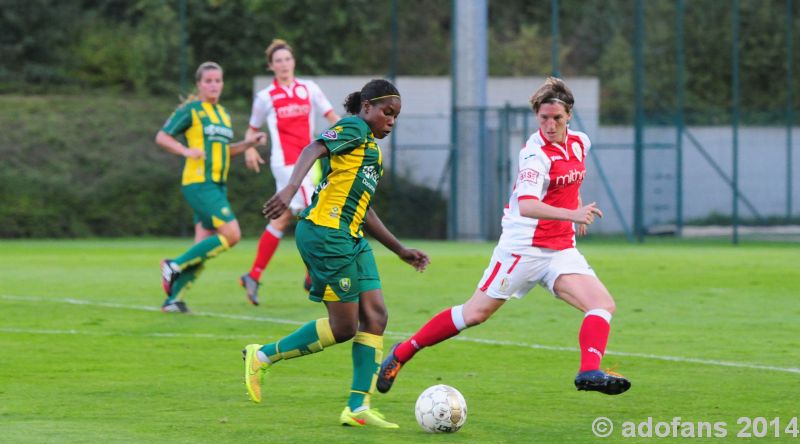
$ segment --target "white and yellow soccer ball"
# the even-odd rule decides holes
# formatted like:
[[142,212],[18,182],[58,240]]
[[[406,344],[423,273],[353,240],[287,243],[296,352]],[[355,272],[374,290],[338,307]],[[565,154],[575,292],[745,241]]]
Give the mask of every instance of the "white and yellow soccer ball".
[[451,386],[440,384],[428,388],[418,397],[415,407],[415,414],[418,424],[426,431],[432,433],[452,433],[458,431],[465,423],[467,416],[467,407],[465,399],[460,392]]

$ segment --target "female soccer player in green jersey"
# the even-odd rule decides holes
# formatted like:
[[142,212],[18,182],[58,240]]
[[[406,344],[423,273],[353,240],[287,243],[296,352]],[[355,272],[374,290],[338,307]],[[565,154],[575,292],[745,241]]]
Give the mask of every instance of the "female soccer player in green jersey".
[[405,248],[385,226],[370,207],[370,202],[383,171],[381,151],[375,140],[383,138],[391,132],[401,108],[400,96],[395,86],[385,80],[371,80],[358,92],[350,93],[345,102],[345,109],[352,115],[344,118],[303,149],[286,187],[277,192],[264,206],[264,215],[270,218],[278,217],[285,212],[307,173],[316,159],[326,156],[331,160],[314,194],[311,205],[302,212],[296,230],[296,243],[310,274],[312,282],[309,299],[326,305],[328,317],[309,322],[284,338],[266,345],[250,344],[244,350],[246,384],[250,398],[256,402],[261,402],[261,385],[265,372],[279,361],[321,351],[326,347],[353,339],[352,356],[354,369],[349,399],[340,416],[340,423],[349,426],[369,425],[384,428],[398,428],[397,424],[386,421],[382,414],[370,406],[370,399],[375,387],[376,372],[382,356],[383,336],[388,317],[373,252],[363,235],[363,228],[385,246],[420,272],[430,263],[428,256],[420,250]]
[[196,76],[197,94],[177,109],[157,134],[155,142],[169,152],[186,158],[182,176],[183,193],[194,213],[195,231],[195,244],[188,250],[174,259],[166,259],[161,262],[162,284],[167,296],[162,306],[163,312],[189,312],[182,299],[184,291],[191,286],[203,268],[206,260],[233,246],[240,240],[241,234],[238,223],[228,201],[226,183],[231,156],[239,154],[248,148],[266,143],[266,135],[262,132],[249,134],[245,140],[231,144],[233,133],[230,116],[218,102],[223,89],[223,70],[216,62],[206,62],[197,67]]

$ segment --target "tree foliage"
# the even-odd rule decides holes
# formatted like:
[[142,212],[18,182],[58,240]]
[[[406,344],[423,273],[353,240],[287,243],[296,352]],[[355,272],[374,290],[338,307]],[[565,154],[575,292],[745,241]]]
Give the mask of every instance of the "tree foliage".
[[[227,96],[247,103],[252,93],[252,77],[266,72],[263,50],[273,38],[287,39],[297,53],[298,73],[305,75],[389,75],[396,59],[396,75],[448,75],[451,64],[451,0],[267,0],[73,0],[6,0],[0,11],[0,58],[0,92],[106,88],[138,93],[179,95],[180,69],[190,81],[195,66],[206,59],[220,62],[226,70]],[[632,115],[634,0],[559,0],[559,68],[563,76],[598,76],[602,90],[602,121],[609,123],[629,123]],[[741,0],[740,5],[741,95],[745,121],[773,122],[787,106],[787,61],[791,60],[794,72],[800,71],[800,4],[794,0],[791,16],[786,16],[786,0]],[[684,0],[685,109],[690,123],[728,122],[731,105],[732,2],[728,0]],[[489,74],[501,76],[544,75],[551,72],[551,3],[525,0],[489,0]],[[655,122],[670,121],[676,104],[677,57],[676,36],[677,0],[645,0],[645,78],[647,117]],[[182,47],[179,4],[186,1],[187,46]],[[786,19],[790,19],[794,30],[791,59],[786,54]],[[794,108],[800,103],[800,75],[793,75]],[[393,43],[392,24],[397,23],[397,40]],[[187,64],[181,67],[182,54],[186,55]]]

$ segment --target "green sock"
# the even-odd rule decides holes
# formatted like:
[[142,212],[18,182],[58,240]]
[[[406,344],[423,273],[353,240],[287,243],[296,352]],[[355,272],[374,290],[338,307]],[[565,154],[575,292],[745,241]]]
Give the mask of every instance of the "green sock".
[[229,244],[223,235],[218,234],[209,237],[195,244],[179,257],[173,261],[179,265],[182,271],[192,266],[202,263],[207,259],[215,256],[229,248]]
[[177,281],[173,284],[172,293],[168,299],[168,303],[177,300],[183,299],[183,294],[186,290],[190,289],[193,283],[199,276],[205,268],[203,263],[188,267],[181,272]]
[[274,363],[282,359],[289,359],[321,351],[326,347],[335,344],[335,340],[330,326],[328,318],[322,318],[317,320],[309,322],[287,336],[274,343],[264,345],[260,350]]
[[364,332],[358,332],[353,340],[352,352],[353,368],[353,378],[348,403],[348,407],[353,411],[363,407],[369,408],[371,395],[374,391],[379,365],[382,360],[383,336],[376,335]]

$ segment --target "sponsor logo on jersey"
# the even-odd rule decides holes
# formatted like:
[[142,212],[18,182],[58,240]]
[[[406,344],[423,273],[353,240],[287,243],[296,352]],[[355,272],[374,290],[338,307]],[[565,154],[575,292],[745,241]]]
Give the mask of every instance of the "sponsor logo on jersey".
[[287,118],[308,116],[311,111],[310,105],[306,104],[293,104],[295,103],[276,108],[276,111],[279,118]]
[[574,141],[571,145],[572,150],[575,155],[578,159],[579,161],[583,161],[583,152],[581,147],[579,143],[575,142]]
[[338,138],[338,134],[335,130],[331,129],[329,129],[322,133],[321,136],[322,137],[329,140],[335,140]]
[[580,171],[576,169],[572,169],[566,174],[559,176],[555,176],[555,184],[558,186],[562,186],[574,183],[575,182],[581,182],[585,178],[586,170]]
[[362,171],[365,176],[373,181],[377,182],[379,180],[380,176],[380,175],[376,169],[376,167],[372,165],[368,165],[370,166],[365,166]]
[[563,160],[563,157],[558,155],[555,155],[550,157],[551,161]]
[[524,169],[519,171],[518,180],[520,182],[525,182],[537,184],[539,183],[539,172],[532,169]]
[[309,97],[308,96],[308,92],[305,86],[297,86],[295,89],[295,93],[297,97],[303,100],[304,100]]
[[221,136],[227,138],[232,139],[234,134],[232,129],[227,127],[212,124],[204,127],[203,131],[205,135],[210,137],[217,136]]
[[343,278],[339,280],[339,287],[344,291],[349,291],[351,287],[351,282],[350,278]]
[[362,184],[368,188],[372,193],[376,193],[375,192],[376,185],[380,177],[380,173],[377,171],[375,166],[370,165],[366,166],[362,169],[362,173],[365,177],[362,178]]

